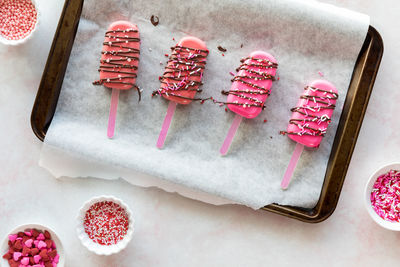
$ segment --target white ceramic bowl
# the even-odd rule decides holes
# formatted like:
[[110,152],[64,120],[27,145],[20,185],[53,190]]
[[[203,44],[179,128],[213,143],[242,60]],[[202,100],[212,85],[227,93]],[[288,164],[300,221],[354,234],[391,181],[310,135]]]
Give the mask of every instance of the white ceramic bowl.
[[31,0],[31,1],[35,7],[37,14],[37,19],[36,24],[32,31],[31,31],[29,35],[22,39],[16,40],[9,40],[5,38],[0,34],[0,43],[7,45],[17,45],[21,44],[25,42],[32,37],[37,28],[39,24],[40,18],[39,20],[40,14],[38,6],[38,2],[35,0]]
[[[132,238],[134,227],[134,222],[131,211],[127,205],[120,199],[116,198],[112,196],[99,196],[91,199],[84,204],[80,209],[79,214],[77,218],[77,233],[80,240],[83,245],[90,251],[96,254],[101,255],[109,255],[114,254],[119,252],[126,247]],[[92,205],[98,202],[102,202],[103,201],[110,201],[118,204],[125,209],[129,219],[129,225],[127,233],[121,241],[114,245],[101,245],[92,241],[89,237],[85,231],[83,224],[86,212]]]
[[400,223],[392,222],[387,221],[382,218],[373,210],[370,198],[373,186],[378,177],[390,171],[391,170],[400,170],[400,163],[392,163],[394,164],[387,165],[381,168],[374,173],[369,179],[365,187],[364,194],[364,200],[365,206],[369,214],[376,223],[381,226],[387,229],[395,231],[400,231]]
[[64,251],[63,248],[62,244],[60,240],[54,231],[48,227],[38,224],[24,224],[26,225],[21,225],[12,230],[8,232],[1,245],[0,256],[1,257],[0,261],[0,266],[3,267],[9,267],[9,265],[8,261],[2,258],[3,255],[7,252],[9,247],[8,244],[8,238],[9,234],[13,234],[30,229],[35,229],[43,231],[46,230],[51,234],[51,238],[55,243],[57,251],[60,257],[59,260],[59,264],[58,262],[57,267],[64,267],[65,261]]

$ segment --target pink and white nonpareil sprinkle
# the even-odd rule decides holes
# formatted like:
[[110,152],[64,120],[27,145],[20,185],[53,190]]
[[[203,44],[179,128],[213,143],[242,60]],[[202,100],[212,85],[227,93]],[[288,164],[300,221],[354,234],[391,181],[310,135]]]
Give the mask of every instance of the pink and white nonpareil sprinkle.
[[378,215],[387,221],[394,222],[400,222],[400,171],[396,170],[390,170],[390,171],[378,177],[373,186],[370,197],[371,201],[372,207]]

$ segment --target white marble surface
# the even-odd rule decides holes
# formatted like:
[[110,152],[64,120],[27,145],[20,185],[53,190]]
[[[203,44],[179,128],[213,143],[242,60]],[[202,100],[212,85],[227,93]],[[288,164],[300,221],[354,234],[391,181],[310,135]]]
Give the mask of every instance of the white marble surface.
[[[144,189],[132,186],[122,181],[106,181],[94,179],[70,179],[56,180],[37,164],[42,143],[33,135],[30,125],[30,113],[47,55],[63,4],[62,0],[39,0],[42,14],[40,27],[31,41],[18,47],[0,47],[0,79],[3,83],[0,88],[0,199],[0,237],[5,236],[9,230],[20,224],[35,222],[46,224],[57,232],[64,245],[67,267],[92,266],[108,267],[141,266],[322,266],[398,266],[400,239],[400,234],[382,229],[372,221],[363,206],[363,188],[370,174],[382,165],[400,160],[400,123],[397,117],[400,112],[400,75],[396,74],[400,67],[400,36],[397,26],[400,6],[397,0],[368,0],[360,1],[328,0],[324,1],[371,15],[371,24],[379,30],[383,37],[385,45],[385,53],[375,86],[336,211],[327,221],[317,224],[307,224],[273,214],[233,205],[218,207],[191,200],[154,189]],[[122,253],[109,257],[94,256],[80,244],[75,232],[74,221],[80,205],[90,197],[101,194],[110,194],[120,197],[131,207],[136,219],[136,230],[133,240]]]

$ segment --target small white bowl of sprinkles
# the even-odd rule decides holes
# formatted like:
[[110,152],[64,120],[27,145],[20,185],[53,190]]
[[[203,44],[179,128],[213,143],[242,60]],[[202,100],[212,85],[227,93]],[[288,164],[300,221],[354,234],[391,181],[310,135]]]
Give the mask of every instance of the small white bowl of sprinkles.
[[0,0],[0,43],[7,45],[17,45],[23,43],[31,38],[37,27],[38,22],[39,18],[39,14],[37,6],[35,0]]
[[100,255],[109,255],[117,253],[126,247],[132,238],[134,226],[134,222],[131,211],[127,205],[120,199],[110,196],[98,196],[100,197],[95,197],[86,202],[80,209],[77,219],[77,234],[83,245],[90,251]]
[[365,205],[368,212],[375,222],[384,228],[395,231],[400,231],[400,163],[392,163],[394,164],[387,165],[375,172],[370,178],[365,188]]

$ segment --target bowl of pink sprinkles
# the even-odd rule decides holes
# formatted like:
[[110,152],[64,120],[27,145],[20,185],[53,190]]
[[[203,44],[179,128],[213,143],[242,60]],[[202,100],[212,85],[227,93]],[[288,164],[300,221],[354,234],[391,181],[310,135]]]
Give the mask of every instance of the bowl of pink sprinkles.
[[88,201],[81,207],[77,220],[77,234],[83,245],[90,251],[100,255],[109,255],[117,253],[124,249],[131,240],[134,229],[134,221],[129,207],[120,199],[110,196],[99,196],[93,198]]
[[394,163],[383,167],[374,173],[370,178],[365,188],[365,204],[368,212],[375,222],[376,222],[381,226],[389,230],[400,231],[400,163]]
[[0,0],[0,43],[8,45],[17,45],[23,43],[30,38],[33,34],[37,27],[39,16],[37,5],[35,0]]

